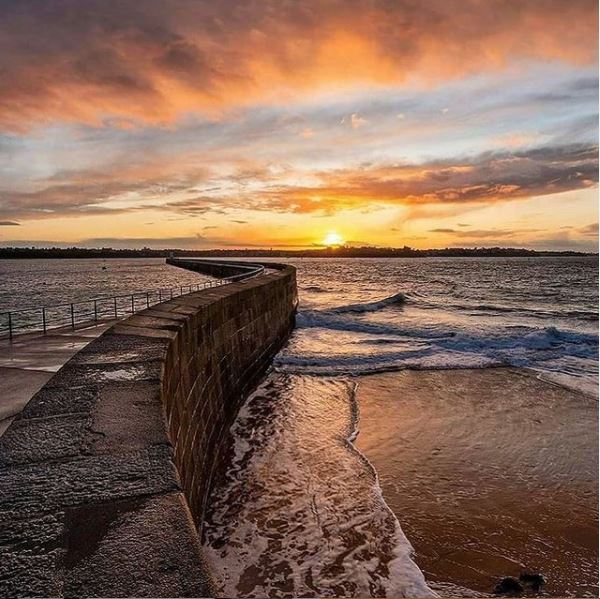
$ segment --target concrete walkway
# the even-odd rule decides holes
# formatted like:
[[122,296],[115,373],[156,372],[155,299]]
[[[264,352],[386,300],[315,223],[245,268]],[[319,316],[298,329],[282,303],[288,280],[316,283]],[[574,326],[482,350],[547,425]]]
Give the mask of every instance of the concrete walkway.
[[75,329],[56,329],[43,336],[37,333],[18,336],[11,342],[5,339],[0,340],[0,436],[7,429],[15,416],[19,413],[38,390],[76,353],[100,335],[117,321],[111,320],[95,324],[83,325]]

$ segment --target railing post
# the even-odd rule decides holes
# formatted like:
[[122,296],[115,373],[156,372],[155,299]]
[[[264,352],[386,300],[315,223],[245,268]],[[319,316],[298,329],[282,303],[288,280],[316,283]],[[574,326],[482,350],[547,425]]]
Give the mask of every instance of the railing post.
[[163,302],[162,301],[162,293],[161,289],[158,290],[159,294],[159,303]]
[[180,295],[183,295],[183,286],[180,286]]
[[12,315],[9,311],[8,316],[8,330],[9,340],[12,340],[13,336],[12,329]]
[[149,308],[150,307],[149,292],[146,292],[146,300],[147,308]]
[[42,307],[42,319],[43,333],[46,334],[46,316],[45,307]]
[[70,307],[71,325],[73,330],[75,329],[74,310],[74,304],[72,303],[71,302]]
[[98,319],[97,306],[97,301],[98,300],[94,299],[94,320],[96,323]]
[[135,313],[135,305],[134,296],[132,293],[131,298],[131,304],[132,314]]
[[113,302],[114,312],[115,318],[118,318],[117,307],[117,298],[115,297],[113,297]]

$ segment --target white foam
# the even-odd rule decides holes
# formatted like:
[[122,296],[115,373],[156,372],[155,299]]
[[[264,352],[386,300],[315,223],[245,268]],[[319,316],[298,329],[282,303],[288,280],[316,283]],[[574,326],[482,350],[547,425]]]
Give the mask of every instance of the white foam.
[[[552,326],[492,325],[475,321],[453,323],[439,322],[421,324],[413,314],[386,317],[386,313],[370,314],[337,313],[330,311],[307,310],[298,315],[298,329],[291,343],[280,353],[275,362],[278,367],[286,371],[319,374],[361,374],[410,368],[420,369],[475,368],[501,365],[540,368],[554,372],[563,372],[563,377],[553,377],[557,381],[589,391],[590,387],[597,383],[597,370],[592,367],[598,356],[598,335],[585,330],[570,330]],[[572,360],[570,369],[563,368],[566,360]]]
[[331,309],[330,311],[335,313],[362,312],[371,312],[380,310],[388,306],[396,304],[401,304],[405,302],[407,298],[404,293],[400,292],[380,300],[363,303],[352,304]]
[[384,502],[374,469],[350,441],[357,435],[357,409],[352,383],[341,379],[323,379],[273,374],[245,404],[231,430],[234,442],[231,466],[213,493],[205,527],[205,552],[217,577],[221,592],[226,596],[436,596],[427,586],[422,574],[411,558],[412,547],[403,534],[397,520]]

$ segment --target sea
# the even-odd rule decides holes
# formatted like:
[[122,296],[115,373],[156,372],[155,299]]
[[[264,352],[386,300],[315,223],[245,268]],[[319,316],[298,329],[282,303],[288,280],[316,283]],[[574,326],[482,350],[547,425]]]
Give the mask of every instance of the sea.
[[530,258],[326,259],[290,260],[298,269],[300,304],[296,331],[291,341],[276,360],[277,367],[285,371],[312,374],[362,374],[408,368],[419,369],[479,368],[506,365],[531,368],[539,375],[569,387],[593,394],[598,394],[598,257],[537,257]]
[[100,318],[113,318],[114,312],[113,297],[119,296],[116,304],[119,318],[131,312],[130,294],[136,294],[135,303],[136,310],[145,308],[147,293],[152,302],[157,302],[160,296],[169,297],[172,289],[177,295],[185,286],[201,283],[211,278],[206,276],[170,266],[162,258],[134,259],[38,259],[25,260],[0,259],[0,339],[8,334],[9,312],[13,329],[18,333],[39,331],[42,325],[41,308],[46,308],[47,328],[56,328],[69,325],[71,321],[70,303],[74,303],[74,315],[78,323],[94,319],[94,311]]
[[[598,398],[598,257],[523,258],[277,259],[296,266],[299,295],[298,323],[289,342],[275,358],[272,371],[244,405],[232,429],[229,466],[216,482],[202,531],[204,551],[215,572],[220,593],[229,596],[281,597],[308,596],[435,596],[436,590],[429,584],[413,558],[413,549],[402,529],[402,518],[390,511],[380,486],[376,469],[353,443],[360,432],[360,407],[355,397],[364,376],[407,370],[479,369],[506,366],[520,367],[535,376],[577,392],[588,402]],[[153,259],[124,260],[56,260],[0,261],[0,312],[47,303],[193,283],[199,276]]]
[[[596,405],[598,394],[598,263],[596,257],[554,258],[286,259],[297,268],[300,303],[296,328],[288,344],[275,359],[273,371],[244,405],[233,427],[228,470],[216,482],[203,530],[204,548],[224,596],[277,597],[320,596],[370,597],[491,596],[495,576],[519,573],[486,567],[483,563],[511,563],[494,545],[471,564],[485,582],[477,589],[465,587],[459,566],[446,584],[441,572],[433,585],[418,567],[410,539],[403,533],[403,513],[394,513],[387,504],[376,469],[355,443],[361,430],[359,391],[367,376],[407,370],[481,369],[511,366],[573,391],[583,406]],[[572,418],[573,430],[561,451],[568,453],[583,444],[591,450],[581,455],[582,465],[559,467],[553,451],[544,451],[544,427],[527,441],[542,453],[521,456],[522,467],[512,480],[531,480],[539,469],[550,473],[558,488],[584,488],[590,499],[580,520],[595,527],[594,474],[595,421],[581,424],[578,410],[568,405],[565,427]],[[557,581],[561,549],[552,550],[552,540],[541,529],[531,535],[546,557],[540,563],[559,594],[593,588],[598,576],[588,549],[572,545],[570,559],[585,566],[574,568],[570,582]],[[421,493],[429,498],[442,488],[432,502],[459,502],[467,496],[477,497],[477,485],[461,490],[450,465],[442,486],[423,469],[414,496],[404,498],[407,504],[418,504]],[[452,413],[464,415],[454,437],[468,448],[474,443],[468,411],[464,404],[433,416],[444,423]],[[488,406],[482,397],[488,430],[501,429],[520,416],[501,417],[505,410],[515,410],[513,397],[501,406]],[[539,513],[548,530],[562,529],[566,523]],[[534,412],[544,417],[554,409],[542,395]],[[401,494],[407,485],[388,476],[386,487]],[[494,454],[500,465],[510,459],[510,444]],[[387,458],[401,467],[402,459],[391,443]],[[491,520],[510,521],[499,505]],[[519,448],[519,428],[509,431]],[[446,488],[457,486],[457,491],[448,497]],[[537,488],[553,487],[549,479]],[[388,410],[397,411],[399,402],[392,403]],[[457,538],[456,552],[464,550]],[[586,413],[598,415],[596,406]],[[502,471],[496,480],[502,488]]]

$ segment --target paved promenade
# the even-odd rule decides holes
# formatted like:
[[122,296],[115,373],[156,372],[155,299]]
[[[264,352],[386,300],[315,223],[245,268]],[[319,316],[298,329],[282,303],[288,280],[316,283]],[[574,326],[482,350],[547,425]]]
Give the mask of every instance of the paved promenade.
[[0,436],[4,433],[15,415],[19,413],[35,393],[77,352],[101,334],[117,320],[94,324],[82,325],[74,330],[70,328],[53,330],[48,335],[34,334],[27,334],[15,338],[12,343],[4,339],[0,341]]

